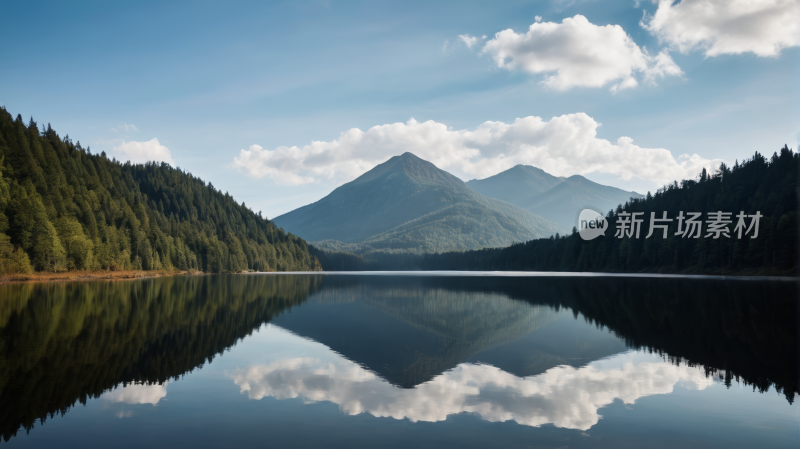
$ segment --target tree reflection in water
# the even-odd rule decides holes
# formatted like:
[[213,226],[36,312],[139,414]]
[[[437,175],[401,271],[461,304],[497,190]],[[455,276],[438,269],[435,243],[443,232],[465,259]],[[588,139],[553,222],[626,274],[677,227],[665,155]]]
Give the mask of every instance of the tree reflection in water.
[[[223,275],[215,276],[165,278],[126,282],[92,282],[0,285],[0,418],[0,429],[6,442],[21,428],[31,430],[35,421],[65,413],[77,402],[83,403],[108,391],[120,392],[120,400],[134,400],[132,391],[119,390],[131,384],[159,385],[197,369],[263,325],[290,310],[311,310],[311,302],[334,304],[357,302],[377,316],[386,316],[417,332],[395,336],[414,347],[414,357],[397,356],[396,367],[376,364],[386,347],[368,344],[377,330],[346,326],[346,313],[313,338],[325,345],[336,346],[330,335],[366,343],[340,352],[366,369],[363,373],[408,389],[438,378],[494,369],[485,365],[448,371],[488,347],[510,341],[541,327],[566,312],[610,330],[631,348],[643,348],[665,356],[682,373],[700,372],[686,367],[698,367],[706,376],[720,376],[725,383],[743,382],[763,392],[775,387],[791,402],[797,392],[797,284],[789,282],[733,281],[682,279],[577,278],[408,277],[289,275]],[[549,349],[554,362],[521,374],[583,372],[590,359],[564,367],[557,349]],[[577,429],[591,422],[591,414],[574,422]]]

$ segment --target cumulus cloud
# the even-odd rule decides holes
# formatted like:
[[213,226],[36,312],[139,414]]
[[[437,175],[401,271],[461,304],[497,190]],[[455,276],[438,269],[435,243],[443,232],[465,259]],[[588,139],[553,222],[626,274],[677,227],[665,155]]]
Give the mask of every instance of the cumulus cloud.
[[661,184],[676,180],[693,178],[704,168],[711,169],[719,162],[705,159],[698,155],[686,155],[677,161],[667,149],[639,147],[628,137],[620,137],[614,143],[597,137],[598,122],[583,112],[555,117],[548,121],[532,116],[517,119],[512,123],[487,121],[473,130],[455,130],[435,121],[419,122],[413,119],[407,122],[375,126],[365,132],[355,128],[342,133],[338,140],[316,141],[304,146],[280,147],[270,151],[255,144],[234,158],[233,166],[249,176],[260,178],[266,176],[283,185],[295,185],[323,181],[339,184],[349,181],[394,156],[408,151],[463,179],[481,178],[493,175],[519,164],[536,166],[556,176],[567,176],[597,172],[615,175],[626,181],[634,177]]
[[613,92],[639,85],[634,76],[641,75],[647,83],[653,84],[659,79],[669,76],[679,76],[683,73],[665,50],[654,57],[636,44],[619,25],[598,26],[591,23],[581,14],[570,18],[566,18],[560,23],[536,21],[525,34],[517,33],[510,29],[499,32],[485,44],[482,51],[493,58],[498,67],[510,70],[520,70],[533,74],[546,74],[544,84],[556,90],[565,90],[575,87],[602,87],[615,82],[611,88]]
[[112,149],[119,155],[121,160],[129,160],[133,163],[143,163],[149,161],[154,161],[158,162],[163,161],[174,165],[174,161],[168,148],[160,144],[156,137],[148,141],[135,141],[123,142]]
[[311,358],[299,358],[277,361],[267,365],[256,365],[230,374],[241,393],[256,401],[269,396],[277,399],[298,398],[312,402],[327,401],[338,404],[341,410],[350,415],[368,413],[374,416],[430,422],[443,421],[450,415],[464,412],[473,413],[490,422],[514,421],[527,426],[550,424],[564,428],[587,430],[600,420],[598,410],[618,399],[630,405],[641,397],[670,393],[678,382],[691,389],[704,389],[713,383],[701,369],[670,364],[651,357],[643,363],[637,354],[625,354],[577,369],[569,366],[555,367],[538,376],[521,378],[489,365],[462,364],[430,381],[410,389],[395,387],[358,365],[343,358],[330,363]]
[[122,125],[118,125],[114,128],[110,128],[109,131],[114,132],[119,132],[120,130],[128,132],[132,130],[133,131],[139,132],[138,128],[135,125],[126,123]]
[[124,387],[118,387],[111,391],[104,394],[103,398],[108,401],[113,402],[121,402],[129,404],[148,404],[157,405],[159,401],[165,397],[167,393],[167,382],[160,385],[156,384],[151,385],[139,384],[130,384]]
[[467,34],[463,35],[458,36],[460,40],[466,44],[468,48],[470,48],[478,42],[478,38],[476,37]]
[[643,27],[662,41],[683,52],[687,52],[694,49],[703,49],[707,58],[725,54],[737,54],[751,52],[759,56],[778,56],[783,48],[800,45],[800,2],[793,0],[683,0],[676,4],[673,0],[657,0],[657,11],[652,15],[645,15],[641,23]]

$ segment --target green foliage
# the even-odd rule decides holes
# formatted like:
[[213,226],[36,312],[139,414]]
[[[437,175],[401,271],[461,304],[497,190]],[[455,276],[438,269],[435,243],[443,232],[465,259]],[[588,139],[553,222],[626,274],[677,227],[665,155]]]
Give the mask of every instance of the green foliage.
[[17,274],[29,274],[33,272],[28,255],[20,248],[14,248],[10,241],[10,237],[5,234],[0,234],[0,273]]
[[[800,169],[800,155],[785,147],[768,159],[757,152],[752,159],[730,167],[722,165],[716,173],[700,173],[699,181],[687,180],[679,184],[675,182],[642,199],[633,199],[607,214],[610,229],[607,236],[584,242],[577,233],[567,236],[533,240],[506,248],[426,255],[421,267],[431,270],[504,270],[692,273],[798,274],[798,262],[798,173]],[[681,211],[702,212],[704,218],[709,212],[720,211],[752,215],[759,211],[762,215],[758,239],[747,237],[739,239],[731,232],[732,238],[682,238],[676,235],[677,221],[673,219],[666,239],[656,237],[644,238],[651,211],[660,217],[664,210],[673,218]],[[629,212],[643,212],[646,218],[641,238],[613,238],[614,224],[622,210]]]
[[303,240],[280,229],[228,195],[188,173],[163,163],[123,164],[102,154],[94,155],[67,137],[61,138],[49,125],[41,130],[33,119],[26,126],[19,115],[15,120],[4,108],[0,108],[0,258],[0,274],[29,272],[30,260],[35,269],[46,271],[76,270],[177,269],[215,272],[268,271],[305,271],[318,269],[318,262],[309,252]]

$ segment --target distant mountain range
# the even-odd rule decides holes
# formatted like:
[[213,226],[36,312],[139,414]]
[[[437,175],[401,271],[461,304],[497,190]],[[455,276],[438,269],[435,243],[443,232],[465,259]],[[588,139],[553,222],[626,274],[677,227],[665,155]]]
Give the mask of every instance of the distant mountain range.
[[522,165],[518,165],[510,169],[485,179],[468,181],[466,185],[485,196],[509,202],[559,225],[562,229],[569,230],[574,226],[577,213],[585,206],[591,206],[603,212],[616,208],[618,204],[623,204],[631,198],[644,198],[641,194],[595,183],[580,175],[576,175],[566,178],[553,176],[536,167]]
[[275,224],[323,249],[344,250],[361,253],[373,251],[418,253],[506,246],[513,243],[551,236],[564,230],[554,223],[510,203],[485,196],[468,187],[463,181],[410,153],[404,153],[381,164],[354,180],[339,187],[323,199],[273,219]]

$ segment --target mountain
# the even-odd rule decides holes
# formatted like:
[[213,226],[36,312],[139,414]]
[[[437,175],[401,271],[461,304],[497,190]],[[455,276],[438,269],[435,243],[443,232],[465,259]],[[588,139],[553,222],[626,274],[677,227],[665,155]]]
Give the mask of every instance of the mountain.
[[66,137],[62,138],[48,125],[40,130],[33,118],[26,126],[19,114],[15,120],[4,108],[0,108],[0,274],[24,274],[34,271],[95,270],[201,270],[212,272],[311,270],[318,267],[317,259],[310,254],[306,242],[283,231],[228,195],[188,173],[163,163],[131,164],[109,159],[105,153],[94,154]]
[[490,177],[480,180],[474,179],[467,182],[467,186],[486,196],[503,200],[522,207],[523,202],[532,196],[540,194],[563,182],[564,178],[553,176],[536,167],[523,165],[517,165],[510,169]]
[[519,165],[486,179],[468,181],[467,185],[474,190],[486,196],[503,200],[523,208],[559,225],[563,229],[571,229],[575,224],[575,218],[580,209],[586,206],[591,206],[605,212],[616,208],[618,204],[623,204],[631,198],[643,198],[641,194],[595,183],[578,174],[567,178],[555,177],[536,167]]
[[274,222],[286,230],[312,242],[324,241],[329,247],[339,244],[357,244],[357,250],[428,252],[502,246],[539,237],[547,237],[563,230],[553,223],[506,202],[486,197],[470,189],[459,179],[410,153],[405,153],[373,168],[353,181],[339,187],[323,199],[275,218]]
[[632,198],[642,198],[643,196],[635,192],[629,192],[613,187],[599,184],[579,175],[573,175],[551,189],[537,195],[532,196],[521,202],[520,206],[539,215],[557,223],[567,230],[575,226],[576,215],[585,206],[592,206],[605,213],[628,201]]

